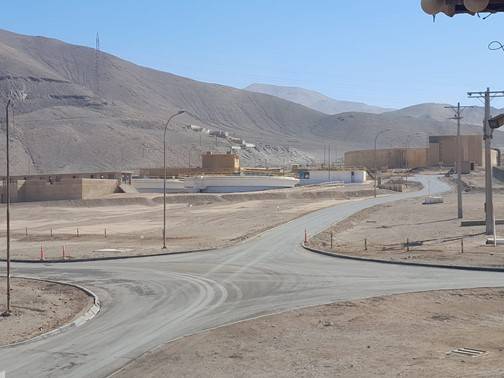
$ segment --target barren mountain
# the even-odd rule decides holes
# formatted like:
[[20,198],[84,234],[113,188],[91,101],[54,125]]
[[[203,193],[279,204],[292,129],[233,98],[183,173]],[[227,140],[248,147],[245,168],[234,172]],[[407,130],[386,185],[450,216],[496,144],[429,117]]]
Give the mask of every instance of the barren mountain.
[[[13,164],[17,171],[35,170],[40,171],[127,168],[157,165],[161,163],[163,122],[176,110],[184,109],[190,114],[179,117],[170,127],[169,138],[170,165],[188,165],[190,153],[193,163],[198,159],[198,151],[213,148],[218,144],[222,150],[230,146],[226,142],[203,136],[201,143],[199,134],[184,130],[182,124],[195,124],[209,128],[227,131],[259,145],[257,150],[245,151],[244,155],[252,160],[278,153],[278,148],[268,148],[272,141],[281,142],[290,136],[303,134],[304,128],[322,118],[323,114],[287,101],[219,85],[203,83],[166,73],[138,66],[108,54],[100,53],[97,60],[94,49],[68,44],[48,38],[24,36],[0,30],[0,101],[5,102],[8,97],[14,97],[15,127],[13,133]],[[307,160],[309,156],[297,153],[298,159]]]
[[[379,114],[380,115],[365,113],[345,113],[329,116],[319,121],[311,130],[312,134],[326,138],[326,140],[343,141],[352,140],[352,149],[368,149],[374,142],[374,138],[379,131],[389,129],[379,138],[379,147],[419,147],[426,146],[428,139],[428,135],[447,135],[456,133],[456,121],[440,121],[418,117],[405,116],[399,115],[394,112]],[[463,124],[461,130],[463,134],[482,134],[482,126]],[[497,131],[494,135],[494,146],[504,146],[504,133]],[[340,149],[345,150],[345,145],[337,144]]]
[[370,105],[364,103],[338,100],[333,99],[318,92],[298,87],[283,86],[279,86],[267,84],[254,83],[243,89],[250,91],[267,94],[291,101],[330,115],[346,112],[352,112],[381,113],[392,110]]
[[[103,52],[96,54],[94,49],[72,45],[53,39],[20,35],[0,30],[0,104],[13,98],[12,163],[14,173],[78,171],[125,169],[162,165],[162,139],[164,122],[176,110],[185,109],[188,113],[175,119],[168,131],[168,161],[170,166],[186,166],[198,164],[200,152],[211,149],[227,150],[231,144],[224,139],[216,138],[189,130],[182,126],[193,124],[216,130],[226,131],[257,146],[240,151],[245,164],[261,164],[302,163],[321,158],[324,143],[337,145],[339,157],[345,150],[371,147],[377,130],[389,127],[393,129],[389,135],[391,143],[396,139],[399,146],[408,133],[415,131],[446,133],[455,131],[453,122],[423,117],[408,117],[392,112],[384,114],[352,113],[330,116],[296,103],[273,96],[215,84],[205,83],[139,66]],[[4,167],[4,133],[0,137],[0,166]]]
[[[418,118],[422,118],[427,120],[431,119],[439,121],[445,121],[450,118],[454,118],[454,110],[446,108],[448,106],[453,106],[453,105],[434,103],[424,103],[415,105],[387,113],[390,115],[394,114],[404,116],[410,116]],[[484,107],[476,105],[480,103],[471,100],[467,100],[466,103],[474,102],[476,104],[468,108],[462,109],[463,123],[478,125],[482,127],[482,123],[484,115]],[[492,114],[495,115],[504,111],[503,109],[492,108]]]

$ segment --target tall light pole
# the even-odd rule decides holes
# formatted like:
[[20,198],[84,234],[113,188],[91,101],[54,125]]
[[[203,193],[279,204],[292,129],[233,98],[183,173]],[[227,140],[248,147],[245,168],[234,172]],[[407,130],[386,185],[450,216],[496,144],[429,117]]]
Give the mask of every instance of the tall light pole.
[[6,311],[1,315],[6,316],[10,316],[11,312],[11,307],[10,268],[10,167],[9,144],[9,109],[11,104],[11,100],[9,99],[6,105],[6,186],[5,190],[6,198],[6,260],[7,269],[6,286],[7,294],[6,292],[7,302]]
[[166,157],[166,138],[167,130],[171,120],[177,116],[178,116],[186,112],[183,110],[181,110],[176,113],[170,116],[167,121],[164,128],[163,145],[163,170],[164,174],[163,187],[163,245],[162,249],[166,249],[166,186],[167,180]]
[[484,98],[485,102],[485,113],[483,125],[483,129],[484,131],[483,136],[485,143],[485,191],[486,195],[485,210],[486,235],[493,235],[495,227],[494,221],[493,200],[492,177],[491,145],[492,134],[492,130],[489,125],[489,121],[491,114],[490,102],[492,98],[499,97],[504,97],[504,91],[491,91],[488,87],[487,90],[483,92],[468,92],[469,98]]
[[377,174],[378,176],[377,167],[377,141],[379,136],[391,130],[392,129],[386,129],[378,132],[375,137],[374,142],[374,196],[376,199],[377,195]]

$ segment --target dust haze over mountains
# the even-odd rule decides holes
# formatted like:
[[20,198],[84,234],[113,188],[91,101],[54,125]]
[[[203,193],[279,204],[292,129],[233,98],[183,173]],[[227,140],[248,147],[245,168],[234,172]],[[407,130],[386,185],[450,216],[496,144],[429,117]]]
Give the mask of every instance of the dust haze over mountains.
[[[305,163],[320,157],[324,144],[331,143],[340,157],[345,150],[371,147],[376,131],[387,128],[394,129],[382,145],[401,145],[408,134],[420,131],[439,134],[454,133],[454,122],[446,120],[448,112],[440,111],[440,105],[426,105],[378,114],[355,111],[330,115],[297,103],[274,96],[215,84],[201,82],[140,66],[103,52],[97,55],[94,49],[68,44],[54,39],[26,36],[0,30],[0,103],[4,104],[9,97],[14,98],[14,126],[12,130],[12,165],[14,174],[124,169],[160,166],[162,161],[162,147],[163,123],[172,113],[180,109],[188,111],[173,122],[168,133],[168,160],[170,166],[186,166],[199,164],[199,152],[217,148],[220,152],[229,149],[230,143],[184,129],[184,125],[193,124],[216,130],[228,131],[232,135],[256,144],[257,148],[242,150],[240,154],[246,165],[264,164]],[[463,127],[465,132],[481,133],[481,114],[467,115],[467,122],[474,124]],[[425,145],[426,137],[411,138],[411,145]],[[4,143],[0,142],[0,165],[4,165]],[[369,112],[379,113],[378,107],[361,108]],[[498,134],[496,144],[502,144],[503,139]],[[3,125],[0,137],[5,138]],[[0,117],[4,125],[4,114]]]

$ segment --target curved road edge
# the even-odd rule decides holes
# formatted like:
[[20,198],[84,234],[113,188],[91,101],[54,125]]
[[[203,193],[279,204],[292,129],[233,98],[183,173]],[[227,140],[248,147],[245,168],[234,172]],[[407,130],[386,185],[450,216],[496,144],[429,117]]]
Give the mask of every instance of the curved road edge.
[[446,269],[489,272],[500,272],[504,273],[504,268],[480,267],[476,266],[452,265],[429,263],[398,261],[387,260],[354,256],[335,253],[311,247],[302,242],[301,247],[308,251],[323,255],[329,256],[334,258],[366,262],[397,265],[422,267]]
[[18,279],[26,279],[69,286],[81,290],[93,299],[93,304],[86,312],[70,322],[45,333],[28,339],[5,345],[0,346],[0,350],[34,342],[52,336],[59,334],[71,328],[80,326],[86,323],[96,317],[100,311],[102,306],[98,296],[92,291],[80,285],[72,283],[59,281],[17,276]]
[[[325,207],[307,212],[285,222],[280,223],[264,229],[256,234],[243,238],[231,244],[217,247],[169,252],[164,252],[139,255],[117,256],[83,258],[67,259],[42,260],[38,259],[11,259],[11,263],[42,264],[55,264],[72,263],[93,262],[106,261],[121,260],[136,259],[152,257],[172,256],[204,252],[215,252],[224,250],[228,248],[238,246],[260,237],[266,233],[276,228],[295,221],[302,217],[318,211],[333,207],[334,205]],[[372,198],[371,196],[369,197],[362,197],[348,198],[343,201],[360,200],[364,200]],[[6,262],[6,259],[0,257],[0,262]],[[420,183],[422,187],[415,191],[415,192],[423,190],[423,185]],[[380,196],[392,196],[395,194],[384,194]]]
[[[90,258],[61,259],[48,260],[32,259],[13,259],[9,260],[13,263],[42,264],[56,264],[71,263],[92,262],[105,261],[134,259],[152,257],[156,257],[176,255],[204,252],[216,251],[223,248],[216,247],[218,248],[210,248],[191,250],[169,252],[165,252],[141,255],[117,256],[98,257]],[[6,262],[6,259],[0,259],[0,262]]]

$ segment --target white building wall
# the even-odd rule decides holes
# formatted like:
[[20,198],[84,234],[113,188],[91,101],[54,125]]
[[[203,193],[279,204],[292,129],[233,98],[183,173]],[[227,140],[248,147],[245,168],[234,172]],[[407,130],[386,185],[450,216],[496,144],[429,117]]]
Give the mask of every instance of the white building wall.
[[345,171],[337,170],[333,171],[323,170],[309,170],[309,179],[300,179],[300,185],[311,185],[325,183],[343,183],[347,184],[354,183],[365,183],[367,179],[367,175],[366,171],[362,170],[353,170]]

